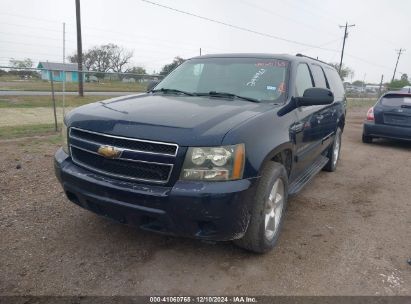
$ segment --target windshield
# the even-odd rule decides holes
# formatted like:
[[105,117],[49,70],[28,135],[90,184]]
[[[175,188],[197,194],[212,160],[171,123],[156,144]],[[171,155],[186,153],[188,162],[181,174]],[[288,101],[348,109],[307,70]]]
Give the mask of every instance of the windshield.
[[192,59],[185,62],[177,68],[155,87],[155,90],[167,89],[183,91],[188,93],[197,94],[207,94],[211,92],[215,92],[228,93],[243,97],[254,99],[263,102],[282,102],[285,100],[286,84],[286,78],[288,67],[288,61],[273,59],[245,58],[200,58],[198,59]]

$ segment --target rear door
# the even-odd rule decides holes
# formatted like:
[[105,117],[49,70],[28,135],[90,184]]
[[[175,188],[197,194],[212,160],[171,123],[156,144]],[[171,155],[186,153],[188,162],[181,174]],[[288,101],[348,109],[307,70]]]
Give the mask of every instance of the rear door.
[[411,94],[385,94],[380,100],[374,108],[374,115],[376,124],[382,124],[403,127],[411,127]]
[[[321,144],[323,136],[321,128],[321,122],[322,118],[320,113],[324,106],[308,106],[304,107],[299,107],[296,111],[298,119],[296,123],[291,128],[295,138],[296,144],[296,172],[300,172],[310,166],[319,155],[321,152]],[[303,96],[304,91],[315,86],[313,77],[308,64],[304,63],[300,63],[297,68],[296,77],[295,97]]]
[[[336,121],[337,117],[336,114],[336,110],[334,104],[325,106],[318,114],[317,117],[321,124],[321,133],[323,150],[328,146],[331,140],[333,135],[336,128]],[[313,63],[311,68],[313,73],[314,78],[316,87],[330,89],[330,85],[326,77],[325,78],[325,73],[323,69],[319,64]]]
[[345,92],[341,78],[336,70],[329,66],[324,66],[323,70],[325,74],[327,83],[327,87],[333,92],[334,96],[334,102],[326,107],[323,111],[324,118],[323,121],[323,144],[324,148],[328,148],[328,147],[333,141],[334,137],[340,118],[344,115],[346,100]]

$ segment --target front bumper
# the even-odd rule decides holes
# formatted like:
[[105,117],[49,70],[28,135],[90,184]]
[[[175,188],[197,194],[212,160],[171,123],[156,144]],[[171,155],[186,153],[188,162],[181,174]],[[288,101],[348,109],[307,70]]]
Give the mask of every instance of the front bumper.
[[91,172],[74,164],[65,152],[60,149],[55,153],[55,173],[69,199],[76,204],[86,209],[126,224],[139,227],[146,230],[175,235],[210,240],[230,240],[240,238],[244,235],[249,221],[250,207],[257,183],[255,178],[224,182],[209,182],[177,181],[173,187],[141,184],[114,179]]
[[380,124],[375,124],[374,122],[364,121],[363,134],[366,136],[386,138],[411,141],[411,127],[405,127],[388,125]]

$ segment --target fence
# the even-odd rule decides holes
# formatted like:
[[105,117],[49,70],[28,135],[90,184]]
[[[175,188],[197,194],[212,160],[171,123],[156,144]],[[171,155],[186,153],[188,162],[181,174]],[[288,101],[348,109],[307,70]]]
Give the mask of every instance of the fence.
[[[124,73],[84,71],[84,97],[78,97],[78,84],[75,70],[52,70],[32,68],[26,68],[18,69],[7,66],[0,66],[0,139],[8,136],[8,133],[13,134],[19,133],[23,136],[37,132],[42,133],[57,130],[64,117],[64,113],[75,107],[89,103],[119,96],[145,92],[148,84],[152,80],[160,80],[163,76],[131,73]],[[346,91],[350,104],[365,105],[375,102],[381,94],[388,90],[392,90],[396,88],[374,88],[347,86]]]
[[84,97],[80,97],[78,93],[78,86],[79,72],[75,70],[24,68],[19,69],[7,66],[0,66],[0,116],[0,127],[30,125],[38,125],[43,124],[45,129],[49,128],[56,130],[61,122],[65,112],[75,107],[85,104],[118,96],[145,92],[149,82],[153,80],[161,80],[163,76],[159,75],[154,75],[130,73],[83,71],[84,79]]

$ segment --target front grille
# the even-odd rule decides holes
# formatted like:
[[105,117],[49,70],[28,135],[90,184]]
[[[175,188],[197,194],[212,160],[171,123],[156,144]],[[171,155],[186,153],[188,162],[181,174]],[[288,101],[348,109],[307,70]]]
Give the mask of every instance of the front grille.
[[171,155],[175,156],[177,151],[177,145],[175,144],[162,143],[144,140],[135,139],[113,136],[75,128],[71,128],[70,135],[72,137],[94,142],[101,144],[113,146],[126,149],[157,154],[162,154]]
[[[116,137],[75,128],[70,128],[69,137],[71,156],[74,163],[87,169],[116,178],[156,183],[167,183],[171,175],[173,167],[172,161],[174,156],[171,155],[172,151],[175,155],[178,149],[178,145],[164,143],[148,142],[151,146],[143,144],[139,145],[143,141],[121,137]],[[96,152],[103,145],[109,145],[120,149],[127,153],[122,153],[119,158],[113,159],[106,158]],[[150,156],[150,161],[141,160],[146,152],[153,152],[154,155]],[[151,160],[159,157],[162,161],[156,162]],[[165,152],[161,153],[159,147],[163,147]],[[124,158],[122,154],[126,154],[128,158]],[[164,156],[167,161],[164,163]],[[145,150],[140,149],[145,148]]]
[[71,146],[72,157],[83,165],[93,169],[100,169],[104,170],[104,173],[109,173],[114,176],[128,178],[140,179],[149,181],[153,180],[162,181],[167,181],[171,170],[171,165],[164,165],[135,161],[107,159],[99,155]]

